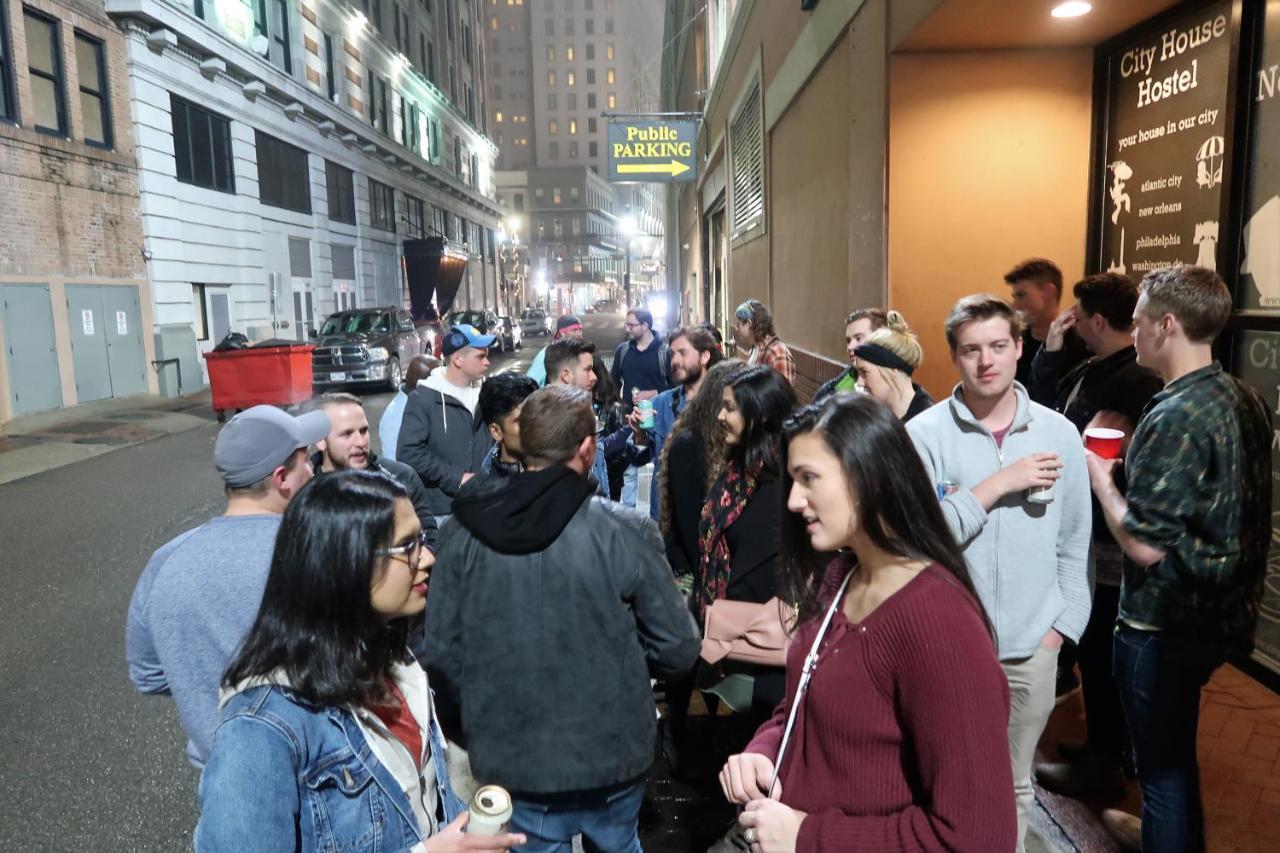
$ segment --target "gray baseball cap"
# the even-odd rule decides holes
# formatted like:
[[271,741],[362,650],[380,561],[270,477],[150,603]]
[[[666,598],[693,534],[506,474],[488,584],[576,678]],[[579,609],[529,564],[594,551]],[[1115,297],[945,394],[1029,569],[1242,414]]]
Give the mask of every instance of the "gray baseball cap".
[[214,448],[214,465],[228,487],[245,488],[260,481],[285,462],[297,449],[306,447],[326,437],[330,429],[330,417],[321,409],[295,417],[274,406],[258,405],[237,414],[225,425],[217,437]]

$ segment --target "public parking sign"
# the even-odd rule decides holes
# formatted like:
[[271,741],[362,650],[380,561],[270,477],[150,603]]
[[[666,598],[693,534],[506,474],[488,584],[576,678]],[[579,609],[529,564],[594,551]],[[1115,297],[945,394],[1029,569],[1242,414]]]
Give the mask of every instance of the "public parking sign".
[[608,177],[611,182],[690,182],[696,179],[696,122],[688,120],[632,119],[611,119],[608,128]]

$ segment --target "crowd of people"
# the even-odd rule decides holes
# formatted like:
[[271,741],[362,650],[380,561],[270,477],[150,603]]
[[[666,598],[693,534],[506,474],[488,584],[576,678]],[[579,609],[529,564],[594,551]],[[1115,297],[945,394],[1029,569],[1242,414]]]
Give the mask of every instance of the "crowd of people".
[[[849,366],[802,402],[793,350],[778,337],[769,307],[752,298],[734,310],[730,343],[709,323],[659,332],[645,309],[627,312],[624,339],[607,365],[568,314],[528,372],[487,374],[493,337],[456,325],[442,337],[443,364],[415,363],[378,427],[382,451],[375,454],[361,398],[328,392],[295,415],[264,405],[237,414],[216,437],[213,461],[226,486],[227,511],[159,548],[142,572],[127,615],[128,674],[140,692],[173,696],[200,779],[196,850],[572,850],[639,851],[638,821],[655,749],[674,772],[712,775],[740,813],[713,851],[1023,851],[1034,802],[1033,781],[1070,796],[1122,796],[1125,772],[1137,772],[1143,815],[1106,812],[1108,827],[1133,850],[1196,851],[1205,848],[1195,743],[1200,691],[1217,666],[1250,649],[1270,538],[1271,412],[1255,391],[1223,371],[1211,349],[1231,313],[1230,293],[1215,272],[1186,265],[1149,273],[1140,285],[1112,272],[1075,282],[1069,307],[1058,267],[1036,258],[1009,271],[1010,298],[978,293],[956,301],[944,322],[948,355],[959,381],[940,403],[914,380],[925,350],[899,311],[859,307],[844,323]],[[1085,742],[1058,746],[1063,762],[1035,766],[1036,744],[1078,665],[1087,725]],[[512,797],[509,827],[493,836],[468,832],[468,802],[480,785],[501,785]],[[694,711],[711,713],[719,735],[710,741],[690,731]],[[638,471],[653,465],[646,514]]]

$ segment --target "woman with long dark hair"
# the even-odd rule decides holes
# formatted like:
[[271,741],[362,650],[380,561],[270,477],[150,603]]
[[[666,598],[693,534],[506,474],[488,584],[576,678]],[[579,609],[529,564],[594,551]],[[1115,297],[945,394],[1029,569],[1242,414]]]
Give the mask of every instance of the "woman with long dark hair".
[[[718,473],[723,470],[726,447],[718,418],[726,385],[749,368],[737,360],[717,363],[704,374],[698,394],[690,400],[677,419],[663,447],[660,468],[664,475],[659,478],[661,515],[660,522],[667,558],[683,591],[688,594],[696,587],[700,565],[699,524],[707,493]],[[662,751],[670,769],[679,775],[689,768],[683,758],[687,753],[687,710],[696,681],[692,672],[686,679],[666,682],[666,707],[662,729]]]
[[788,512],[783,523],[783,596],[799,603],[799,626],[788,651],[786,699],[743,752],[730,758],[719,777],[727,798],[746,807],[739,819],[752,850],[1013,851],[1017,824],[1007,738],[1008,688],[996,658],[990,624],[976,595],[962,554],[944,521],[934,489],[903,426],[891,410],[866,396],[839,395],[800,411],[786,426],[783,459]]
[[718,423],[725,385],[749,368],[737,360],[720,363],[708,369],[703,379],[698,395],[692,398],[676,420],[671,433],[664,444],[660,467],[661,511],[660,524],[664,537],[668,559],[678,578],[692,578],[700,564],[698,526],[707,493],[718,473],[723,470],[726,448],[723,431]]
[[254,851],[389,850],[420,851],[501,850],[524,841],[523,835],[473,836],[465,834],[467,807],[451,792],[443,737],[436,721],[425,674],[406,649],[407,622],[424,610],[432,554],[404,487],[380,473],[350,470],[315,479],[290,502],[282,520],[258,617],[224,677],[221,719],[199,789],[202,813],[194,838],[197,851]]
[[[745,369],[724,387],[717,419],[726,451],[725,463],[707,494],[699,525],[699,568],[693,593],[698,617],[704,618],[707,607],[719,598],[764,604],[778,594],[776,567],[778,560],[782,498],[778,450],[783,424],[797,404],[792,386],[778,371],[763,365]],[[768,714],[782,697],[784,683],[781,669],[747,664],[739,666],[723,666],[713,674],[703,673],[699,684],[719,696],[736,710],[749,711],[758,719]]]

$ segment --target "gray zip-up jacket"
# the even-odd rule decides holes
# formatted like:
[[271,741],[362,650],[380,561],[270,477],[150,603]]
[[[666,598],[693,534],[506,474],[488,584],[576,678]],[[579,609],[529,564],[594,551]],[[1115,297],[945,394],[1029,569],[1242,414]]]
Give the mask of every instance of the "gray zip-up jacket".
[[[972,415],[958,385],[951,396],[905,424],[933,482],[952,481],[960,488],[941,501],[944,515],[962,548],[977,591],[995,628],[998,656],[1003,662],[1031,656],[1050,627],[1076,642],[1087,623],[1091,607],[1091,584],[1088,565],[1092,518],[1089,481],[1080,434],[1067,418],[1031,401],[1022,385],[1015,383],[1017,413],[1000,447],[991,432]],[[1006,495],[987,512],[970,490],[1007,465],[1036,452],[1056,452],[1064,464],[1051,504],[1028,503],[1025,492]]]

